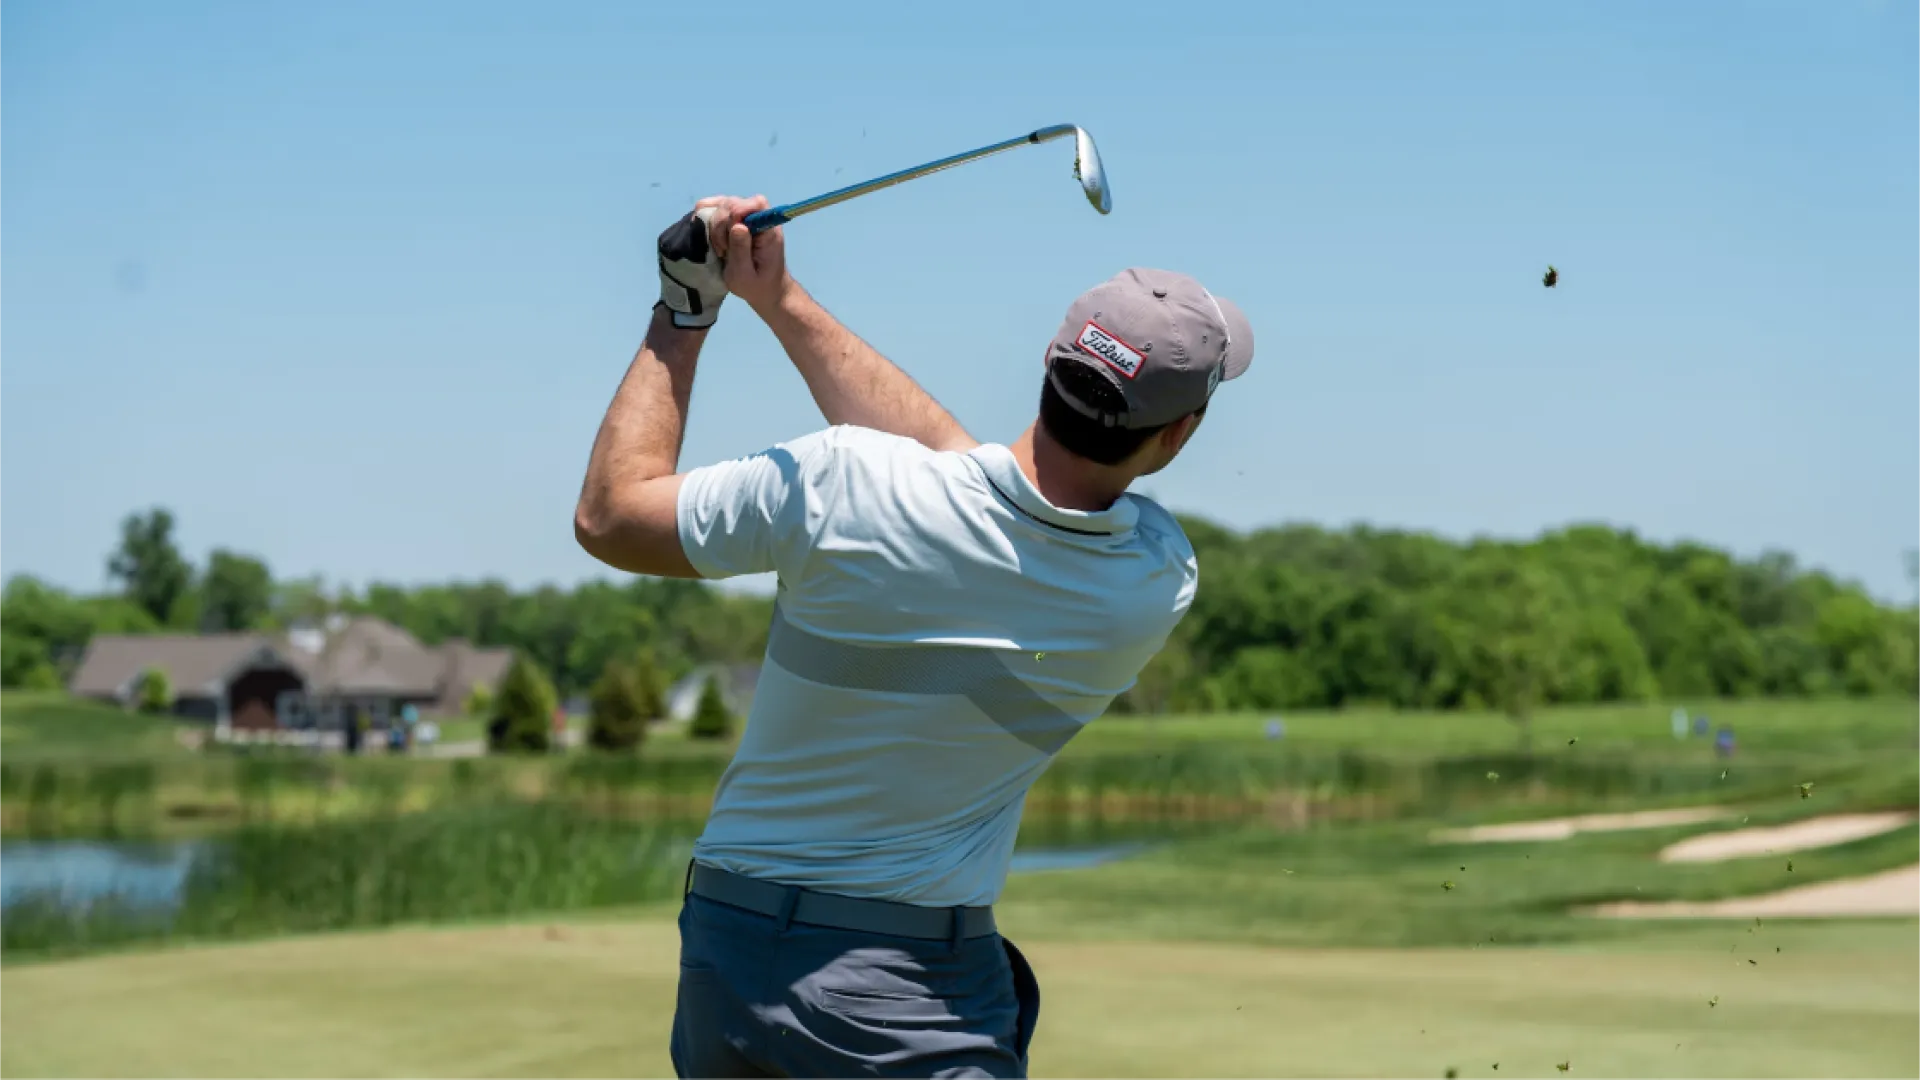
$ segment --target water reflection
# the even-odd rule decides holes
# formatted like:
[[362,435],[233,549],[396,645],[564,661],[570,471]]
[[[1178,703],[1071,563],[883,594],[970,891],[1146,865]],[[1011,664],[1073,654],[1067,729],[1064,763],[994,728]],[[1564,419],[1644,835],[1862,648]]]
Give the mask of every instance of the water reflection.
[[1089,869],[1123,859],[1143,851],[1148,845],[1143,842],[1128,842],[1076,848],[1040,848],[1016,851],[1011,860],[1010,874]]
[[10,841],[0,844],[0,908],[9,907],[30,896],[53,898],[68,908],[83,908],[110,895],[139,908],[169,908],[178,904],[191,866],[211,847],[206,841],[146,842],[64,840],[60,841]]

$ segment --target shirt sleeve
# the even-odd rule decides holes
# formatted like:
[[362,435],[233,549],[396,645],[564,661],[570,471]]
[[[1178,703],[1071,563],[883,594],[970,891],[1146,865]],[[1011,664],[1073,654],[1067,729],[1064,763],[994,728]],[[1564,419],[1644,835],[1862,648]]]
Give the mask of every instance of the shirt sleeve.
[[810,546],[807,507],[809,492],[835,444],[835,429],[827,429],[746,457],[691,470],[684,475],[676,506],[678,531],[686,557],[703,579],[718,579],[794,568]]

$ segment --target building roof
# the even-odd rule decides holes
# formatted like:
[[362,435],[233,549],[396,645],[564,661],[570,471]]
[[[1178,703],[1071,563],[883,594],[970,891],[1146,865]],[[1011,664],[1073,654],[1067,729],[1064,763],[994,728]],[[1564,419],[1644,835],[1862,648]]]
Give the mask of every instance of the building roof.
[[97,635],[91,640],[70,685],[71,692],[88,697],[128,699],[140,674],[150,667],[165,671],[177,697],[215,696],[236,673],[256,665],[283,664],[298,671],[314,694],[385,696],[433,699],[437,709],[458,712],[475,684],[496,684],[512,661],[512,649],[480,648],[457,638],[438,647],[426,647],[405,630],[374,617],[362,616],[331,623],[324,631],[302,630],[274,636],[258,633],[187,635]]
[[513,662],[513,650],[504,648],[477,648],[464,639],[451,639],[438,649],[444,666],[437,708],[442,712],[459,713],[464,711],[467,698],[475,685],[496,686]]
[[445,661],[404,630],[377,618],[360,615],[327,632],[318,649],[290,648],[291,657],[309,681],[309,692],[324,695],[357,694],[425,697],[438,695]]
[[216,695],[231,671],[260,650],[273,651],[269,637],[256,633],[226,633],[200,635],[165,634],[149,635],[96,635],[90,640],[70,683],[70,690],[77,695],[101,698],[128,698],[138,677],[150,667],[164,672],[176,697],[195,697]]

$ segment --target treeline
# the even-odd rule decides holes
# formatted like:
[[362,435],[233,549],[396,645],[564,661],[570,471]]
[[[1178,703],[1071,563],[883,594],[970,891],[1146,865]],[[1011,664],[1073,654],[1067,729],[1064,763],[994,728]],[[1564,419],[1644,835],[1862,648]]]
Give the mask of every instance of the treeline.
[[[1118,708],[1123,711],[1308,708],[1368,704],[1440,709],[1495,707],[1520,717],[1542,704],[1726,697],[1913,694],[1920,690],[1920,629],[1913,606],[1893,607],[1777,552],[1746,561],[1701,544],[1651,544],[1630,532],[1592,525],[1558,530],[1528,542],[1455,542],[1420,533],[1292,526],[1239,535],[1197,518],[1183,519],[1201,562],[1201,587],[1190,615]],[[0,612],[0,679],[8,687],[59,687],[92,633],[281,628],[336,612],[376,614],[433,643],[460,636],[486,646],[512,646],[546,673],[561,694],[587,693],[615,665],[644,652],[669,680],[703,662],[756,662],[764,649],[772,602],[691,582],[643,579],[516,591],[499,582],[331,591],[314,581],[275,581],[261,559],[222,550],[196,568],[174,546],[171,515],[158,510],[128,518],[108,566],[120,586],[113,595],[75,596],[23,575],[8,582]]]
[[1803,568],[1784,552],[1745,561],[1699,543],[1660,545],[1603,525],[1570,527],[1524,542],[1452,542],[1422,533],[1292,526],[1238,535],[1199,519],[1183,520],[1200,560],[1201,582],[1192,612],[1120,707],[1143,711],[1333,707],[1361,704],[1437,709],[1494,707],[1521,717],[1543,704],[1771,696],[1915,694],[1920,685],[1920,635],[1914,608],[1882,606],[1858,587]]
[[62,687],[94,633],[207,632],[284,629],[337,613],[374,615],[404,628],[429,645],[461,637],[483,646],[511,646],[549,677],[561,695],[585,694],[615,661],[626,662],[645,651],[664,679],[674,680],[701,663],[757,661],[764,650],[771,614],[771,599],[724,592],[696,582],[642,578],[516,591],[498,581],[410,587],[378,583],[363,589],[331,589],[312,579],[276,581],[262,559],[230,551],[214,551],[204,567],[192,565],[175,546],[173,517],[163,509],[129,517],[107,566],[119,589],[106,595],[75,595],[23,574],[8,581],[0,605],[0,684],[10,688]]

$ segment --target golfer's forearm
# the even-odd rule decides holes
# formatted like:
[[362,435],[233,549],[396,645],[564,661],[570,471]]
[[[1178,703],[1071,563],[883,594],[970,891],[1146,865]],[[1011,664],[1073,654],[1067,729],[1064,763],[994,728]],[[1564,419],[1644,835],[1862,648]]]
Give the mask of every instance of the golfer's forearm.
[[674,329],[665,312],[656,312],[647,334],[604,417],[596,437],[575,516],[575,536],[585,550],[607,564],[633,572],[673,576],[695,576],[680,544],[674,507],[678,490],[677,467],[698,355],[706,332]]
[[795,283],[777,305],[761,314],[801,374],[828,422],[861,426],[911,438],[935,450],[965,450],[977,445],[958,422],[906,373],[840,323]]

